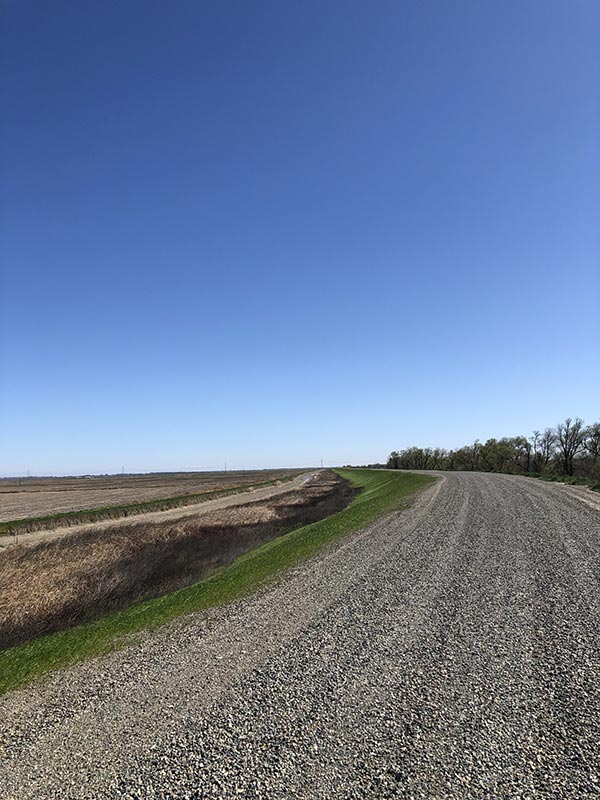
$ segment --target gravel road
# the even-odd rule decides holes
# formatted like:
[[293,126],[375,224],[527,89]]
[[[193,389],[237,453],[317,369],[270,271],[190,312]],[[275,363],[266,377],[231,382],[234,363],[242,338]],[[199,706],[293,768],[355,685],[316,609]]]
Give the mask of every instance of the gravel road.
[[421,495],[413,506],[347,538],[250,599],[178,622],[119,652],[69,670],[36,687],[0,698],[1,798],[317,798],[600,798],[600,510],[594,501],[564,487],[512,476],[450,473]]

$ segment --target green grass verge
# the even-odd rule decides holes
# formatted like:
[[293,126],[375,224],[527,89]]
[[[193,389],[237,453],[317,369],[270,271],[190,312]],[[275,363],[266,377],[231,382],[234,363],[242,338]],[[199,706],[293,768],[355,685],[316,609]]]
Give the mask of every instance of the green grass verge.
[[126,646],[131,634],[146,629],[153,629],[183,614],[226,603],[249,594],[273,578],[279,572],[310,556],[323,546],[350,532],[363,527],[387,512],[408,505],[410,495],[432,483],[435,479],[428,476],[400,472],[353,469],[335,470],[361,490],[347,508],[328,518],[293,531],[256,548],[199,583],[158,598],[143,602],[80,626],[46,636],[0,652],[0,694],[29,682],[35,678],[54,669]]
[[295,473],[266,481],[197,493],[140,502],[60,513],[42,516],[23,518],[10,521],[0,522],[0,536],[8,536],[43,529],[49,529],[63,525],[91,523],[104,520],[122,518],[150,512],[167,510],[208,501],[214,499],[244,492],[251,489],[262,488],[293,480],[301,473]]
[[596,492],[600,492],[600,483],[590,478],[559,475],[552,473],[526,473],[526,477],[530,477],[550,482],[558,482],[576,486],[584,486]]

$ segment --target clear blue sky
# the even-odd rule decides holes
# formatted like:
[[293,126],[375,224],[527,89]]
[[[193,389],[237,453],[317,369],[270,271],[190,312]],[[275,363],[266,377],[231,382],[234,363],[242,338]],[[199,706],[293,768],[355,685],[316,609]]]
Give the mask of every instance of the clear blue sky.
[[590,0],[312,2],[52,1],[2,0],[1,101],[2,105],[1,474],[207,468],[294,465],[374,461],[409,444],[453,446],[554,424],[567,415],[600,418],[600,3]]

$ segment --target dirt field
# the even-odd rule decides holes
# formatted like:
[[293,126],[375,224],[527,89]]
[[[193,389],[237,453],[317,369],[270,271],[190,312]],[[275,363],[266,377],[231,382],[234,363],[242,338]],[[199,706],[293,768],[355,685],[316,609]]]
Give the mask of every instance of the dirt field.
[[215,509],[177,520],[132,522],[68,533],[60,537],[51,536],[34,543],[16,545],[0,553],[0,648],[11,646],[32,637],[74,625],[143,598],[155,596],[198,580],[252,548],[291,529],[328,516],[346,506],[354,493],[347,481],[330,472],[324,471],[315,474],[293,488],[255,501],[224,508]]
[[57,478],[0,479],[0,522],[30,517],[160,499],[257,483],[272,480],[301,471],[288,469],[228,472],[174,473]]
[[120,517],[80,523],[70,520],[64,525],[56,525],[19,533],[17,537],[5,535],[0,537],[0,550],[18,545],[31,544],[75,533],[84,533],[92,530],[97,532],[113,528],[123,529],[124,525],[135,525],[155,523],[178,522],[185,518],[196,517],[215,511],[246,505],[274,498],[278,495],[304,488],[305,483],[317,473],[311,472],[301,473],[291,480],[278,481],[274,484],[255,487],[254,483],[239,493],[222,496],[164,510],[146,512],[127,517]]

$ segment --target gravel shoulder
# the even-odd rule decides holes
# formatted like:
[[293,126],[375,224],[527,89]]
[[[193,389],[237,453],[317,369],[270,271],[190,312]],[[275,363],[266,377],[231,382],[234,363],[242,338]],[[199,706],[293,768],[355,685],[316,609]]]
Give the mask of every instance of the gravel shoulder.
[[600,796],[600,639],[600,514],[577,495],[538,481],[502,475],[447,473],[408,509],[395,513],[337,543],[252,598],[179,621],[114,654],[60,673],[45,683],[0,698],[0,798],[301,798],[596,798]]

